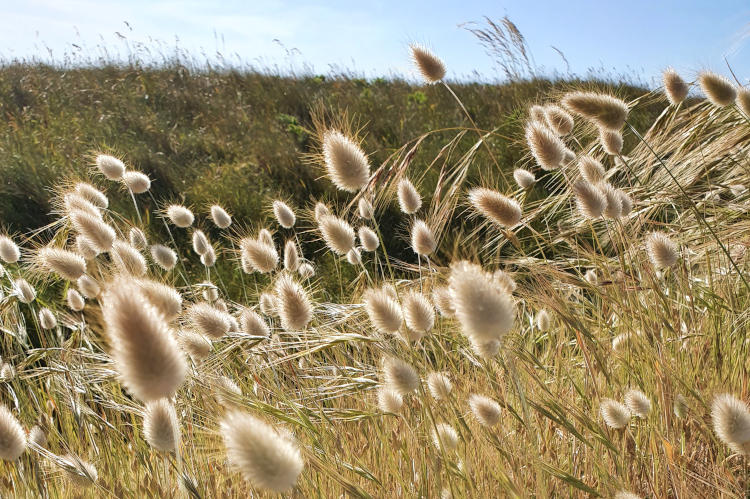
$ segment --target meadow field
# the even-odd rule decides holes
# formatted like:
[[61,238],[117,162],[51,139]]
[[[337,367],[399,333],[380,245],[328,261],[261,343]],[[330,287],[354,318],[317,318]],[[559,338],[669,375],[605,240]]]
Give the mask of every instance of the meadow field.
[[423,82],[338,76],[296,76],[191,67],[173,60],[157,67],[134,64],[73,68],[18,61],[0,67],[0,224],[0,495],[4,497],[618,497],[746,497],[749,490],[750,423],[747,336],[750,318],[750,90],[709,71],[681,74],[665,68],[663,85],[651,90],[620,81],[531,78],[500,84],[447,82],[440,55],[415,45],[409,50]]

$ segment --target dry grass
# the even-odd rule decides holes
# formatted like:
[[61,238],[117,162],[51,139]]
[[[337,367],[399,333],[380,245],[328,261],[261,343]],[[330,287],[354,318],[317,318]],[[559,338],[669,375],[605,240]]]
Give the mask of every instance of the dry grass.
[[[291,206],[297,218],[293,228],[282,228],[273,219],[270,201],[262,224],[243,221],[226,201],[234,225],[223,230],[212,225],[208,205],[195,204],[193,228],[177,228],[159,215],[174,199],[142,194],[131,197],[119,184],[96,175],[91,181],[105,191],[113,208],[100,210],[102,218],[125,241],[132,226],[142,229],[150,243],[174,247],[181,262],[169,272],[149,260],[147,277],[178,289],[183,311],[166,334],[199,333],[188,305],[210,299],[217,307],[212,323],[228,334],[214,334],[206,358],[189,357],[188,375],[173,399],[182,438],[177,454],[161,454],[148,446],[143,433],[144,402],[129,394],[117,374],[124,371],[110,356],[113,341],[98,299],[88,299],[82,313],[65,307],[66,290],[77,285],[36,268],[35,249],[45,244],[76,250],[70,211],[36,232],[14,236],[22,247],[22,262],[3,265],[0,397],[27,430],[38,424],[47,435],[46,447],[31,443],[17,462],[0,461],[0,492],[13,497],[140,496],[245,497],[260,492],[228,465],[219,425],[228,411],[242,410],[271,424],[285,444],[298,448],[306,464],[288,497],[385,497],[612,496],[621,489],[652,497],[744,497],[749,487],[746,458],[733,453],[712,431],[710,408],[715,394],[728,392],[747,400],[747,335],[750,310],[748,192],[737,187],[750,181],[750,121],[734,106],[719,108],[702,102],[667,107],[648,128],[625,126],[626,155],[614,157],[603,154],[595,126],[577,118],[573,132],[562,140],[578,156],[591,155],[605,164],[607,181],[631,196],[635,208],[623,218],[590,220],[579,214],[571,187],[579,176],[576,160],[544,173],[527,153],[519,165],[537,174],[537,184],[525,190],[501,183],[500,172],[478,166],[478,158],[502,132],[458,127],[427,164],[413,164],[413,157],[430,134],[418,135],[373,165],[366,191],[327,198],[329,211],[354,227],[369,226],[380,236],[379,248],[352,262],[323,248],[312,205]],[[486,275],[486,288],[515,300],[515,322],[496,354],[468,341],[460,318],[439,315],[427,334],[385,334],[376,329],[363,303],[366,290],[386,286],[381,294],[397,304],[414,291],[430,297],[434,288],[447,284],[452,264],[464,258],[481,265],[488,273],[503,269],[514,278],[515,291],[504,277]],[[278,254],[290,239],[306,250],[301,262],[315,265],[316,275],[306,279],[277,265],[271,273],[243,273],[239,240],[258,237],[263,226],[269,228]],[[476,186],[494,188],[521,204],[521,223],[503,228],[473,212],[467,193]],[[378,390],[385,385],[382,358],[397,358],[414,367],[421,381],[413,392],[408,378],[391,384],[405,392],[397,415],[378,409]],[[623,430],[608,428],[599,411],[605,399],[623,400],[630,388],[642,391],[652,404],[646,418],[633,417]],[[667,233],[680,249],[677,264],[657,271],[649,261],[644,240],[653,230]],[[382,219],[397,206],[397,184],[408,177],[424,200],[417,214]],[[426,258],[410,250],[408,231],[416,218],[425,221],[434,234],[438,248]],[[474,419],[469,401],[475,393],[497,401],[502,410],[498,424],[487,428]],[[87,262],[87,272],[106,289],[125,269],[103,254]],[[270,337],[249,334],[236,324],[245,308],[261,311],[270,327]],[[202,266],[189,241],[195,227],[204,231],[217,256],[216,266]],[[425,379],[433,372],[446,373],[454,387],[443,401],[431,395]],[[37,290],[36,301],[22,304],[13,293],[12,281],[27,277]],[[628,102],[631,113],[666,101],[659,91]],[[46,331],[36,319],[41,307],[51,308],[59,325]],[[359,196],[374,200],[373,221],[357,216]],[[262,293],[274,293],[284,321],[260,304]],[[456,432],[457,442],[433,434],[446,423]],[[96,467],[96,480],[86,468],[66,454],[77,455]],[[549,327],[540,329],[535,319],[542,309],[549,314]],[[306,178],[324,175],[322,157]],[[402,237],[382,237],[383,224]]]

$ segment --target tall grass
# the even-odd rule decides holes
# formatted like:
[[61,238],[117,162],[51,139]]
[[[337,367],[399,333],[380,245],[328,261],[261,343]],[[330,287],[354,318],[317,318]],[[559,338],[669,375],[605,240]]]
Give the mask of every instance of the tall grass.
[[[64,75],[47,67],[5,67],[6,85],[23,71],[36,93],[46,86],[46,99],[10,110],[14,132],[3,138],[19,160],[7,170],[30,182],[39,164],[57,166],[21,188],[47,206],[47,192],[53,191],[57,215],[37,230],[9,234],[21,247],[21,261],[3,238],[0,398],[4,407],[0,445],[18,447],[18,423],[31,432],[21,458],[0,462],[2,494],[21,497],[138,496],[242,497],[279,491],[290,497],[499,497],[612,496],[741,497],[747,494],[747,346],[750,295],[746,286],[748,237],[749,121],[735,105],[717,107],[703,99],[669,105],[661,90],[638,95],[582,84],[524,83],[514,87],[528,104],[564,104],[563,91],[612,92],[628,108],[627,128],[607,124],[626,139],[622,154],[606,154],[595,122],[576,116],[572,130],[560,139],[564,152],[537,165],[538,148],[524,143],[525,107],[500,124],[473,114],[487,94],[437,85],[419,90],[445,105],[457,98],[453,111],[435,112],[429,130],[392,123],[390,113],[364,114],[362,125],[335,107],[311,115],[304,144],[252,135],[246,125],[284,108],[283,86],[306,91],[312,83],[224,73],[188,74],[180,70],[77,70]],[[334,129],[370,156],[370,180],[347,191],[334,191],[323,143]],[[151,176],[152,190],[137,194],[96,172],[68,165],[94,163],[99,144],[116,131],[124,137],[114,154]],[[47,246],[81,253],[80,238],[94,242],[83,274],[41,262]],[[63,78],[79,78],[83,105],[60,118]],[[178,253],[177,266],[154,263],[134,228],[152,245],[163,245]],[[378,95],[409,116],[401,82],[391,82]],[[535,173],[537,182],[517,188],[500,181],[515,166]],[[317,82],[350,96],[381,83]],[[265,110],[248,111],[238,87],[263,96]],[[174,158],[167,162],[145,137],[161,139]],[[84,307],[66,305],[74,288],[87,298]],[[109,201],[74,183],[84,178],[103,192]],[[192,212],[189,222],[168,208],[179,203]],[[41,108],[48,121],[45,129],[29,125]],[[248,162],[268,168],[262,175],[237,167]],[[553,123],[537,122],[535,127],[556,138]],[[638,122],[654,109],[663,109],[648,125]],[[399,129],[389,140],[370,130]],[[601,119],[600,98],[587,115]],[[216,218],[216,202],[232,216]],[[164,132],[175,111],[181,120]],[[105,110],[96,127],[88,121]]]

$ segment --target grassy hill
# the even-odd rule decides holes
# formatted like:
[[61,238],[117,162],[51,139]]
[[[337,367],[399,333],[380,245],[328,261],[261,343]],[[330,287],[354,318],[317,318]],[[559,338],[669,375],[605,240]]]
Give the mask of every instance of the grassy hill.
[[[311,109],[322,108],[334,113],[346,111],[365,129],[364,148],[376,166],[402,145],[434,130],[447,130],[432,134],[423,142],[412,163],[414,169],[424,168],[456,133],[456,128],[471,125],[443,86],[420,86],[397,80],[312,77],[296,79],[258,73],[196,71],[177,64],[165,68],[117,67],[62,69],[42,65],[12,64],[0,68],[0,212],[9,231],[25,231],[50,220],[49,190],[63,179],[80,176],[90,168],[91,154],[100,150],[113,152],[152,178],[154,198],[160,201],[185,195],[185,202],[200,206],[221,199],[228,209],[247,220],[260,220],[269,213],[270,196],[282,195],[299,207],[332,191],[327,183],[316,181],[320,173],[303,164],[302,155],[313,147]],[[582,82],[536,80],[506,84],[457,84],[452,86],[477,125],[484,130],[498,130],[489,140],[495,158],[503,168],[512,169],[526,154],[521,143],[526,104]],[[646,92],[625,83],[589,82],[587,86],[608,89],[628,100]],[[636,110],[634,124],[650,122],[664,103]],[[470,175],[475,176],[489,163],[484,150],[480,150]],[[476,137],[466,136],[461,146],[471,145]]]

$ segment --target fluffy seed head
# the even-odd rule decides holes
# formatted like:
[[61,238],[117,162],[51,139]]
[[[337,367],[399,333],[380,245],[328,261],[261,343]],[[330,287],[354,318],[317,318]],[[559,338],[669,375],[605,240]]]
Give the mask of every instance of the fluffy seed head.
[[420,45],[412,44],[410,48],[412,59],[424,80],[428,83],[437,83],[445,78],[446,70],[444,63],[428,49]]
[[520,222],[522,214],[521,207],[516,201],[501,194],[496,191],[486,188],[473,188],[469,193],[469,199],[473,207],[484,216],[500,226],[505,227],[510,227],[514,226]]
[[433,328],[435,320],[435,315],[434,308],[424,295],[415,291],[410,291],[405,295],[403,305],[403,313],[407,327],[419,337],[423,336]]
[[123,176],[123,182],[132,193],[139,194],[147,192],[151,186],[151,182],[148,176],[138,171],[126,171]]
[[527,170],[518,168],[514,170],[513,175],[516,182],[520,188],[524,189],[528,189],[536,183],[536,179],[533,173],[532,173]]
[[592,184],[598,184],[604,180],[606,172],[601,162],[588,155],[584,155],[579,160],[579,170],[582,177],[588,182]]
[[77,285],[80,292],[84,297],[89,299],[93,299],[98,297],[101,291],[99,284],[93,278],[86,274],[83,274],[77,281]]
[[361,254],[358,248],[351,248],[347,253],[346,258],[348,262],[352,265],[358,265],[362,262],[361,258]]
[[312,305],[305,289],[288,274],[284,274],[276,280],[275,288],[277,311],[281,319],[282,327],[288,331],[303,330],[312,319],[313,315]]
[[21,425],[15,417],[5,405],[0,404],[0,459],[8,461],[14,461],[23,453],[26,447],[26,435]]
[[459,438],[458,434],[454,428],[448,424],[444,423],[437,423],[435,426],[435,430],[433,433],[433,440],[435,445],[438,450],[442,450],[446,452],[453,452],[458,448]]
[[209,245],[206,253],[200,256],[200,263],[206,267],[212,267],[216,262],[216,254],[212,246]]
[[510,294],[514,293],[517,288],[517,285],[513,278],[510,274],[506,272],[501,269],[497,269],[492,275],[493,278],[496,282],[506,293]]
[[194,221],[194,216],[191,210],[181,205],[172,204],[167,207],[166,212],[167,216],[175,226],[182,228],[186,228],[192,225]]
[[572,131],[574,126],[574,122],[573,118],[570,114],[560,107],[555,105],[549,105],[544,108],[544,115],[547,126],[558,135],[563,136],[570,134]]
[[573,185],[572,189],[576,197],[577,205],[580,212],[586,217],[595,219],[602,216],[607,207],[607,198],[596,186],[584,180],[579,180]]
[[116,234],[113,228],[100,219],[85,212],[79,211],[74,211],[70,216],[71,222],[75,230],[87,240],[97,252],[106,252],[110,250],[116,238]]
[[501,414],[501,407],[497,402],[485,396],[477,394],[472,394],[469,398],[469,402],[472,412],[479,423],[490,428],[499,422]]
[[379,245],[379,240],[376,233],[368,227],[361,226],[358,231],[359,239],[363,249],[369,252],[375,251]]
[[396,391],[385,386],[378,388],[378,406],[381,411],[388,413],[399,413],[403,405],[403,397]]
[[356,192],[368,184],[370,173],[370,167],[367,157],[358,144],[337,130],[329,130],[323,136],[323,153],[327,172],[330,179],[338,189],[349,192]]
[[53,329],[57,324],[57,320],[56,318],[50,309],[45,307],[39,310],[38,317],[41,328],[46,330]]
[[294,272],[298,270],[300,264],[300,260],[299,255],[297,250],[297,246],[294,240],[288,240],[285,245],[284,252],[284,266],[286,270],[290,272]]
[[317,223],[319,223],[321,218],[331,214],[330,211],[326,205],[320,202],[317,202],[314,208],[314,218]]
[[421,256],[427,257],[434,252],[437,246],[437,244],[433,232],[425,222],[421,220],[416,220],[412,226],[411,231],[411,245],[414,252]]
[[543,125],[547,125],[546,124],[545,110],[543,106],[539,105],[532,105],[529,109],[529,115],[532,120]]
[[621,217],[625,217],[625,216],[629,215],[633,208],[633,202],[631,198],[628,194],[618,188],[616,191],[620,200],[621,210]]
[[453,299],[449,288],[445,286],[433,288],[432,298],[438,310],[443,317],[451,317],[455,316],[455,309],[453,305]]
[[203,288],[202,295],[205,301],[212,302],[218,300],[219,296],[219,292],[217,287],[213,283],[205,281],[199,285]]
[[148,300],[135,281],[122,279],[114,282],[104,295],[102,308],[106,330],[112,348],[111,355],[126,387],[138,398],[145,401],[171,397],[182,383],[186,374],[186,363],[172,332],[161,314]]
[[647,418],[651,408],[651,403],[647,396],[641,391],[637,389],[631,389],[625,394],[624,399],[625,403],[630,411],[635,415],[641,418]]
[[40,426],[36,425],[30,429],[26,442],[35,444],[40,447],[47,447],[48,442],[47,437],[44,431]]
[[462,261],[451,265],[449,284],[453,305],[456,311],[456,316],[461,324],[463,333],[477,344],[484,344],[494,340],[500,342],[513,325],[515,316],[515,307],[512,297],[498,283],[493,277],[485,272],[477,265]]
[[439,401],[447,400],[453,388],[453,384],[452,383],[446,374],[438,372],[430,372],[427,377],[427,382],[428,388],[432,397]]
[[374,327],[383,334],[393,334],[397,333],[401,326],[403,319],[401,308],[395,298],[390,295],[384,288],[367,290],[364,295],[365,309]]
[[118,180],[122,178],[126,170],[124,163],[119,159],[113,156],[104,154],[99,154],[96,158],[96,167],[110,180]]
[[599,137],[603,150],[608,154],[617,156],[621,154],[623,146],[623,137],[619,131],[614,131],[603,128],[599,128]]
[[422,204],[422,199],[418,192],[410,180],[405,178],[400,180],[397,186],[397,195],[400,208],[405,214],[413,214],[419,210]]
[[383,360],[383,375],[387,386],[402,395],[406,395],[415,391],[419,388],[420,381],[417,373],[412,366],[400,359],[392,357],[385,357]]
[[722,107],[730,105],[736,100],[737,93],[733,84],[725,77],[715,73],[706,71],[701,73],[698,78],[700,86],[710,102],[718,107]]
[[187,314],[190,322],[195,328],[198,331],[210,338],[217,339],[229,332],[231,324],[227,313],[205,302],[199,302],[191,305],[188,309]]
[[146,404],[144,417],[143,430],[146,441],[156,450],[164,452],[174,452],[179,445],[180,437],[180,430],[176,412],[174,406],[166,399],[160,399]]
[[263,314],[267,316],[273,316],[277,315],[277,301],[276,296],[270,293],[262,293],[259,298],[259,303],[260,309]]
[[641,497],[636,494],[632,493],[628,491],[620,490],[622,491],[619,491],[615,494],[614,499],[641,499]]
[[64,195],[63,200],[64,200],[65,212],[69,215],[76,211],[82,211],[98,219],[102,219],[102,215],[99,208],[95,205],[80,195],[72,192],[71,192]]
[[649,258],[654,266],[658,269],[670,267],[676,263],[679,255],[677,245],[665,234],[661,232],[653,232],[646,237],[646,247]]
[[601,183],[598,187],[606,199],[606,207],[603,213],[606,218],[613,219],[619,218],[622,214],[622,204],[621,197],[618,191],[609,184],[607,183]]
[[221,431],[226,449],[229,463],[243,474],[244,478],[256,487],[280,493],[288,491],[294,487],[304,467],[304,462],[300,452],[292,441],[279,435],[273,428],[262,421],[248,414],[237,411],[233,411],[226,415],[221,424]]
[[136,282],[146,298],[164,317],[168,322],[173,320],[179,316],[182,308],[182,298],[179,292],[169,285],[150,279],[141,279]]
[[298,269],[298,273],[302,279],[308,279],[314,276],[315,272],[314,268],[311,264],[307,263],[302,263]]
[[374,214],[374,209],[372,204],[369,200],[364,197],[360,197],[358,204],[358,213],[361,218],[368,220],[372,218]]
[[144,257],[139,251],[124,241],[120,240],[115,240],[112,246],[111,256],[113,261],[120,273],[132,275],[138,277],[145,275],[147,269],[147,265]]
[[86,263],[84,258],[73,252],[58,248],[50,247],[46,247],[39,250],[37,254],[37,260],[44,269],[54,272],[65,279],[73,281],[79,278],[86,270]]
[[209,241],[205,234],[202,230],[194,230],[192,237],[192,242],[193,250],[199,255],[205,255],[209,250],[211,246]]
[[147,240],[145,234],[139,229],[134,227],[129,230],[129,241],[131,245],[135,248],[139,250],[145,250],[148,246]]
[[256,271],[262,273],[268,273],[274,270],[278,264],[279,256],[274,246],[260,240],[249,238],[243,238],[240,242],[241,254],[243,269],[247,274]]
[[545,126],[537,122],[532,122],[527,125],[525,133],[526,141],[533,156],[541,167],[545,170],[555,170],[560,166],[564,159],[566,147],[564,143],[552,132]]
[[225,209],[218,205],[214,205],[210,207],[211,217],[213,221],[216,226],[222,229],[226,229],[230,226],[232,222],[232,218]]
[[669,101],[672,105],[676,105],[684,101],[688,95],[689,89],[687,84],[673,68],[667,68],[663,73],[662,77],[665,93]]
[[69,288],[66,295],[66,299],[68,307],[74,311],[78,312],[82,311],[85,306],[85,302],[83,296],[76,290],[72,288]]
[[155,244],[150,247],[150,252],[153,259],[161,268],[168,271],[174,268],[177,263],[177,254],[172,249],[160,244]]
[[750,412],[746,404],[737,398],[729,394],[720,394],[714,400],[712,406],[712,416],[714,431],[721,440],[736,452],[745,455],[750,454]]
[[249,309],[245,309],[240,316],[240,323],[242,332],[251,336],[266,337],[270,337],[270,331],[269,327],[263,318],[256,312]]
[[205,359],[209,354],[211,350],[211,343],[201,334],[189,331],[184,331],[180,334],[179,341],[184,351],[192,358],[194,362],[198,363]]
[[4,235],[0,235],[0,259],[7,263],[16,263],[20,258],[20,249],[9,237]]
[[273,209],[274,215],[281,226],[288,229],[294,226],[296,222],[296,217],[292,209],[284,202],[276,199],[273,203]]
[[75,240],[76,248],[77,252],[86,260],[93,260],[100,253],[89,240],[79,234]]
[[750,116],[750,89],[743,87],[738,88],[738,92],[736,100],[738,106],[746,116]]
[[34,288],[23,278],[17,278],[13,283],[14,292],[18,298],[19,302],[28,304],[35,300],[36,296],[36,292]]
[[551,322],[551,318],[547,310],[543,309],[537,313],[535,319],[536,325],[540,331],[546,331],[550,328]]
[[341,256],[345,255],[355,246],[355,233],[353,228],[345,221],[333,215],[327,215],[319,218],[319,229],[326,244],[333,252]]
[[106,195],[92,185],[87,183],[82,182],[75,185],[74,192],[84,199],[98,208],[105,209],[108,207],[108,199]]
[[595,93],[593,92],[573,92],[565,95],[561,101],[562,105],[570,111],[592,121],[601,128],[605,128],[609,130],[616,131],[622,128],[628,115],[628,107],[626,103],[619,99],[609,95]]
[[601,404],[600,409],[603,419],[608,426],[614,429],[621,429],[625,427],[629,424],[631,415],[629,409],[624,405],[612,399],[604,399]]

